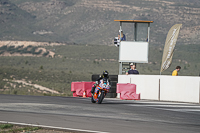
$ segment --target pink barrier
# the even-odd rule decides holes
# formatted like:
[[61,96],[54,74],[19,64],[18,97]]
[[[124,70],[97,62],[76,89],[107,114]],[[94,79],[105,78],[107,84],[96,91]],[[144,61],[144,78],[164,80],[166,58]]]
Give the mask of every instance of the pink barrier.
[[82,85],[82,82],[72,82],[71,85],[71,90],[73,93],[73,97],[83,96],[83,92],[82,87],[83,89]]
[[95,84],[95,82],[83,82],[83,90],[86,91],[86,97],[92,97],[91,90],[93,84]]
[[71,90],[73,93],[73,97],[83,97],[84,96],[83,93],[85,92],[86,93],[85,96],[87,97],[91,97],[92,96],[90,90],[91,92],[92,85],[96,82],[72,82],[71,85]]
[[140,100],[140,94],[136,94],[136,86],[135,84],[125,83],[117,83],[117,93],[120,93],[120,99],[123,100]]

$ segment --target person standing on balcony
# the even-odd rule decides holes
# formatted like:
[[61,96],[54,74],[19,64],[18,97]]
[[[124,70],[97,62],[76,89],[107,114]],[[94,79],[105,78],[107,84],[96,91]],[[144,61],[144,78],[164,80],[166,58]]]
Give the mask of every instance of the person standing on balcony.
[[120,31],[121,31],[121,41],[126,41],[126,38],[125,33],[124,35],[122,30],[120,30],[119,31],[118,38],[120,41]]

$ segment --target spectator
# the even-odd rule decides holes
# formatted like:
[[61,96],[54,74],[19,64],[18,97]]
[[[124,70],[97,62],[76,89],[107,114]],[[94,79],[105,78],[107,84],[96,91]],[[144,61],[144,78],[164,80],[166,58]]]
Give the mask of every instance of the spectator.
[[178,72],[180,71],[181,67],[179,66],[177,66],[175,70],[172,72],[172,76],[178,76]]
[[132,63],[130,64],[131,68],[130,70],[126,72],[126,75],[131,74],[138,74],[140,73],[136,70],[136,66]]
[[122,30],[120,30],[119,31],[118,38],[120,41],[120,31],[121,31],[121,41],[126,41],[126,38],[125,33],[124,35]]

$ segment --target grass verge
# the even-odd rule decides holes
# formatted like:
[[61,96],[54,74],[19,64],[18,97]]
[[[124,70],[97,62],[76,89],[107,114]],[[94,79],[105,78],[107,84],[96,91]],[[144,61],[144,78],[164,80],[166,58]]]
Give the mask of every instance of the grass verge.
[[18,126],[11,124],[0,124],[0,133],[20,133],[18,132],[30,133],[30,131],[34,131],[42,129],[41,127],[30,127],[26,126],[24,127]]

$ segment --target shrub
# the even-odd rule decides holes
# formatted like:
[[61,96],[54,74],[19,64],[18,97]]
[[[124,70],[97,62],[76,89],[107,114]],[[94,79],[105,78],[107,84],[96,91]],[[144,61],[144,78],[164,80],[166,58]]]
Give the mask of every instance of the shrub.
[[37,51],[39,52],[35,52],[36,55],[38,55],[42,53],[42,50]]
[[7,50],[7,45],[0,47],[0,50]]
[[15,46],[11,46],[7,48],[7,51],[11,51],[15,50]]
[[4,53],[6,51],[0,51],[0,55]]
[[43,56],[47,56],[49,53],[49,51],[48,51],[44,53],[43,52]]
[[18,91],[16,90],[15,89],[14,94],[17,95]]
[[11,51],[10,54],[16,53],[15,52],[15,51]]
[[51,96],[51,94],[49,93],[45,93],[42,95],[47,96]]
[[31,52],[33,54],[35,54],[36,47],[32,47]]

